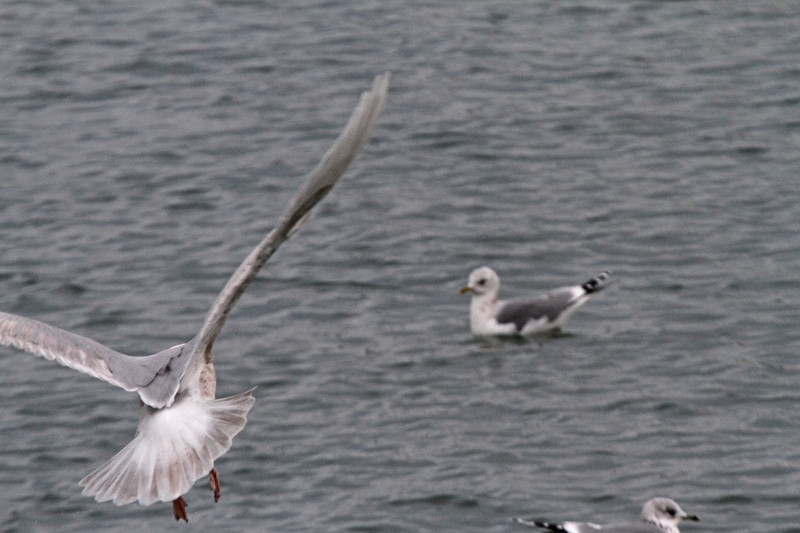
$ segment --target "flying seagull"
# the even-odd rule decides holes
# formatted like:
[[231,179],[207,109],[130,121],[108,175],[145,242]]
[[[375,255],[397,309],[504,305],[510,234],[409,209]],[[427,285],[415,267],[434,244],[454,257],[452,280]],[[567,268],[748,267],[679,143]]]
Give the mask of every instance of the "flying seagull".
[[135,438],[111,459],[82,479],[83,494],[122,505],[137,501],[142,505],[172,501],[174,518],[188,521],[184,495],[199,478],[208,474],[215,501],[219,499],[221,488],[213,462],[231,447],[233,437],[244,428],[247,414],[254,402],[252,390],[227,398],[215,399],[216,377],[213,361],[212,346],[237,301],[267,260],[307,219],[312,209],[332,188],[365,145],[376,124],[387,95],[390,74],[376,76],[370,90],[363,93],[345,128],[308,178],[306,183],[283,214],[278,223],[250,253],[235,271],[210,308],[198,333],[189,341],[148,356],[135,357],[122,354],[92,340],[31,319],[0,312],[0,344],[24,350],[101,379],[140,396],[140,419]]
[[640,522],[632,522],[601,525],[588,522],[574,522],[552,523],[531,519],[515,518],[515,522],[549,531],[563,533],[679,533],[678,524],[682,521],[701,521],[698,516],[688,514],[682,510],[678,504],[670,498],[658,497],[650,500],[644,504],[640,516]]
[[459,293],[472,292],[470,310],[470,327],[474,336],[527,335],[551,330],[561,327],[575,311],[595,293],[603,289],[611,275],[609,271],[605,271],[580,285],[560,288],[535,297],[498,300],[500,281],[496,272],[487,266],[483,266],[472,271],[469,276],[467,285],[460,288]]

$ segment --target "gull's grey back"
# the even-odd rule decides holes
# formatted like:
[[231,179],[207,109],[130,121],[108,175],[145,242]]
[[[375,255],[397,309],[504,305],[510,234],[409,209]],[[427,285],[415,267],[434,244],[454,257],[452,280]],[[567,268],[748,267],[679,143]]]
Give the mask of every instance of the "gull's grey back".
[[504,302],[497,316],[497,322],[502,323],[513,322],[520,331],[530,319],[545,317],[550,321],[555,320],[568,305],[575,296],[569,289],[564,290],[558,290],[548,294],[530,298],[522,298],[512,299]]

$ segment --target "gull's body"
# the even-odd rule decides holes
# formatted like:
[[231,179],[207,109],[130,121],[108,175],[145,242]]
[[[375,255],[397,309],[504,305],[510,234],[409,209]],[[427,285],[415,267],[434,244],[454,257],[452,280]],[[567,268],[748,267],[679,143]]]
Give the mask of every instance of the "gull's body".
[[578,308],[582,305],[595,293],[603,289],[611,273],[606,271],[580,285],[559,288],[535,297],[499,300],[500,281],[498,276],[490,267],[484,266],[471,271],[466,286],[461,287],[460,293],[471,292],[470,317],[470,327],[473,335],[482,336],[528,335],[560,328]]
[[687,514],[673,499],[658,497],[650,500],[644,504],[640,516],[640,522],[631,522],[600,525],[589,522],[573,522],[553,523],[529,519],[515,518],[516,522],[549,531],[561,533],[679,533],[678,524],[682,521],[700,521],[699,516]]
[[0,312],[0,344],[12,346],[57,362],[138,394],[141,401],[139,424],[135,438],[114,457],[81,480],[84,494],[93,496],[99,501],[113,500],[118,506],[136,501],[146,506],[157,501],[172,502],[176,519],[186,518],[183,496],[199,478],[208,474],[217,500],[220,488],[213,462],[230,448],[232,439],[244,427],[247,414],[254,402],[251,390],[229,398],[215,399],[216,377],[213,363],[212,346],[234,305],[262,266],[281,244],[290,237],[309,216],[312,208],[327,194],[365,145],[376,123],[386,98],[390,76],[385,74],[375,78],[371,90],[363,93],[346,126],[282,216],[278,224],[252,251],[233,274],[212,305],[197,335],[189,341],[150,356],[132,357],[112,350],[92,340],[31,319]]

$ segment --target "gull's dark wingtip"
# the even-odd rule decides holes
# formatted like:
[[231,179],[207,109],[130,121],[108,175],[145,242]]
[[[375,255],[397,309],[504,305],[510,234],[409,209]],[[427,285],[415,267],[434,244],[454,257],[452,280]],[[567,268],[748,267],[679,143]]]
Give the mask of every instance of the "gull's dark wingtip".
[[526,526],[535,527],[555,532],[565,533],[566,531],[561,524],[558,524],[541,521],[536,520],[528,518],[512,518],[512,521]]
[[588,295],[594,292],[598,292],[606,287],[610,280],[612,274],[610,270],[606,270],[588,280],[581,285],[581,286]]

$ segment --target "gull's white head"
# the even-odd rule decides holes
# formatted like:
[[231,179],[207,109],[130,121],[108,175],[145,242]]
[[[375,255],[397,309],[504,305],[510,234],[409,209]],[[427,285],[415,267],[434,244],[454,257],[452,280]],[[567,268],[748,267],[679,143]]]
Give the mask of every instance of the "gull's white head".
[[495,298],[499,292],[500,282],[498,275],[492,269],[487,266],[483,266],[472,271],[469,276],[467,284],[459,289],[459,293],[471,292],[476,295],[492,294]]
[[691,515],[682,510],[680,506],[673,500],[665,497],[658,497],[647,501],[644,505],[640,516],[642,521],[654,524],[662,529],[667,533],[679,533],[678,523],[682,521],[700,521],[699,517],[695,515]]

